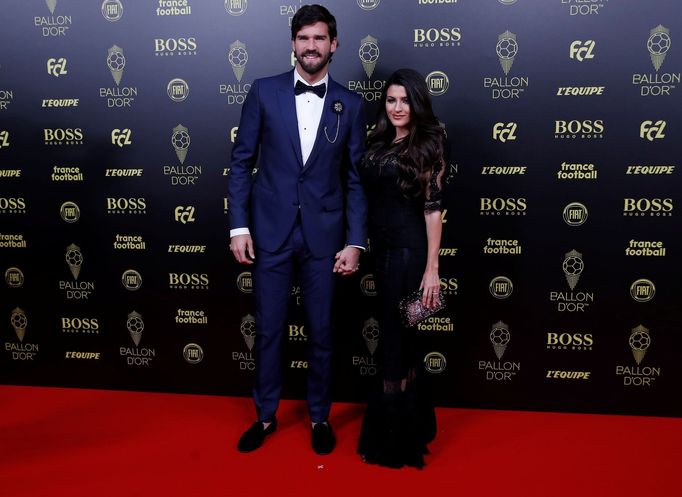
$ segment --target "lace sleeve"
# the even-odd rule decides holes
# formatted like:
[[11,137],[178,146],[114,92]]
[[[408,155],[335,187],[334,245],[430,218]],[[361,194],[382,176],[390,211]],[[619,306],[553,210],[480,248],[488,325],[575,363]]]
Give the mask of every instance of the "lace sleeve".
[[442,182],[445,170],[445,169],[442,159],[434,165],[426,192],[426,196],[424,212],[441,211],[442,209],[442,199],[443,195],[442,188]]

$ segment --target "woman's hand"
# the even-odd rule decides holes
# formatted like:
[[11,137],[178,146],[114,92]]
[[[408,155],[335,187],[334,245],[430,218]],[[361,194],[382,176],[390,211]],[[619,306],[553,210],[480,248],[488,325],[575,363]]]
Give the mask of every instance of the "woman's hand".
[[430,308],[435,307],[439,301],[440,283],[438,272],[433,270],[428,270],[424,273],[420,287],[422,291],[422,303],[425,307]]

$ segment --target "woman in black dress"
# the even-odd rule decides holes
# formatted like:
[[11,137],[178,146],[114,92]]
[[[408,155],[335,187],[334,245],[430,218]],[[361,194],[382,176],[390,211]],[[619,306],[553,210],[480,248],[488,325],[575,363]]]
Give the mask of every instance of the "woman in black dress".
[[438,263],[442,225],[442,179],[444,171],[444,132],[433,112],[429,93],[423,77],[412,69],[399,69],[387,80],[382,98],[376,127],[367,138],[367,150],[361,170],[369,205],[369,227],[371,251],[375,258],[374,276],[377,290],[380,335],[378,348],[379,366],[378,382],[371,395],[363,421],[358,450],[364,461],[397,468],[407,465],[422,468],[428,444],[436,436],[435,412],[425,390],[422,360],[424,356],[416,338],[414,328],[405,328],[400,320],[399,301],[417,289],[423,290],[423,305],[434,306],[440,290]]

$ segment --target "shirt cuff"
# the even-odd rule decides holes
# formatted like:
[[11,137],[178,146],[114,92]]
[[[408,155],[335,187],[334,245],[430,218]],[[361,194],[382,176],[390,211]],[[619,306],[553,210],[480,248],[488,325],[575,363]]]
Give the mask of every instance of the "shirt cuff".
[[367,251],[366,250],[366,248],[362,246],[349,244],[348,246],[357,248],[363,252]]
[[239,235],[249,235],[250,233],[249,229],[245,227],[242,228],[230,229],[230,238],[232,238]]

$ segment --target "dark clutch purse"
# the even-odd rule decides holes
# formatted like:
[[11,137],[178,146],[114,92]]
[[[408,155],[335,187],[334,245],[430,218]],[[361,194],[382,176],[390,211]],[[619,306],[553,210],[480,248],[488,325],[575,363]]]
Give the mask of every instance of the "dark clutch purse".
[[439,292],[436,306],[432,307],[425,307],[422,303],[422,290],[417,290],[401,300],[399,304],[399,308],[403,324],[407,327],[412,327],[446,307],[445,301],[443,295]]

